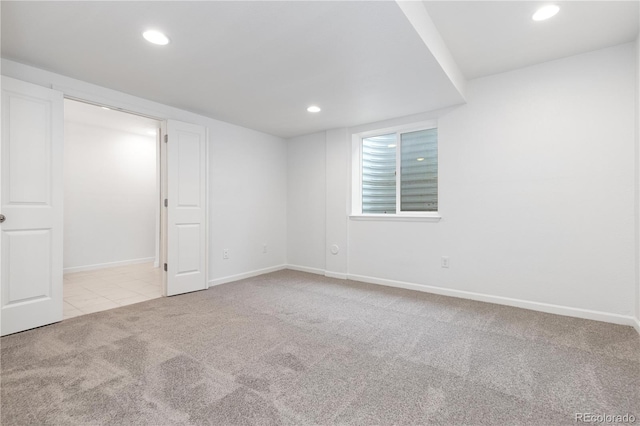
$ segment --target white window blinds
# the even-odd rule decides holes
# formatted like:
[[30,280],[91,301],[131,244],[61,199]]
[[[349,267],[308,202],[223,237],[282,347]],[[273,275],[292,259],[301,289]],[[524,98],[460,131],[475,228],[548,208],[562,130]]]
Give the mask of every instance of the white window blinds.
[[433,212],[438,210],[438,164],[437,141],[437,128],[401,134],[401,211],[420,212]]
[[396,133],[384,135],[371,137],[363,139],[362,152],[362,213],[369,214],[396,214]]
[[[438,212],[438,146],[437,127],[423,130],[403,133],[394,133],[364,138],[362,140],[362,214],[395,214],[399,212]],[[399,166],[401,173],[396,173]],[[399,200],[396,194],[400,191]]]

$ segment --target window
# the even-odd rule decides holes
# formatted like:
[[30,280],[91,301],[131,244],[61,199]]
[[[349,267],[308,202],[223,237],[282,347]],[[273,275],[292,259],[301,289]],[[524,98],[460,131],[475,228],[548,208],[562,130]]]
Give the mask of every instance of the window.
[[[438,134],[436,125],[425,125],[417,129],[398,130],[354,135],[354,151],[357,155],[358,164],[354,163],[354,191],[353,214],[365,216],[371,215],[379,217],[384,215],[414,217],[437,217],[438,207]],[[356,170],[359,176],[355,176]]]

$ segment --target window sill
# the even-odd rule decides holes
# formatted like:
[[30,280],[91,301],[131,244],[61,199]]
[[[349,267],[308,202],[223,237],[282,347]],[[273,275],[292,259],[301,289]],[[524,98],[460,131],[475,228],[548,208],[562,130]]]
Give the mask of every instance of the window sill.
[[350,215],[349,218],[351,220],[362,221],[395,221],[418,222],[436,222],[440,221],[442,217],[436,213],[432,214],[426,215],[386,214],[360,214]]

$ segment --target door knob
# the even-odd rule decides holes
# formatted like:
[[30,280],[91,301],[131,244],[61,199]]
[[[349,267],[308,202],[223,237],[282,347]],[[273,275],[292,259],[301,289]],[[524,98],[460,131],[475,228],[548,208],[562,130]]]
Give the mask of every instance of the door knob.
[[6,219],[5,215],[1,214],[0,215],[0,223],[3,223]]

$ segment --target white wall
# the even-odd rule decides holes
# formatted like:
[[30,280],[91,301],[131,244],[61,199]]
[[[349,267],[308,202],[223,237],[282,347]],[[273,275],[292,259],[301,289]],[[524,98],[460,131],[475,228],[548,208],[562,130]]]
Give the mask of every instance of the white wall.
[[348,219],[346,215],[351,205],[349,190],[350,180],[344,178],[349,170],[350,146],[343,142],[351,137],[346,129],[334,129],[326,132],[326,167],[325,171],[326,221],[325,275],[340,278],[346,278],[348,270]]
[[143,136],[112,129],[65,121],[64,179],[64,266],[66,270],[92,266],[107,266],[111,263],[155,258],[156,240],[156,205],[158,201],[156,159],[156,141],[154,136]]
[[287,155],[288,185],[287,222],[287,263],[293,267],[299,266],[298,269],[324,271],[325,267],[325,219],[326,215],[325,172],[325,132],[290,139],[288,144]]
[[328,275],[333,277],[346,278],[347,270],[347,233],[348,181],[345,177],[347,173],[349,148],[344,142],[348,136],[347,128],[327,131],[293,138],[289,140],[287,153],[288,161],[287,245],[288,249],[287,262],[289,268]]
[[[379,282],[433,286],[430,290],[473,297],[484,294],[494,301],[614,321],[629,321],[634,311],[634,121],[635,53],[632,43],[471,81],[467,88],[467,104],[443,115],[439,120],[440,210],[443,218],[439,223],[418,222],[348,221],[348,277]],[[290,238],[289,252],[303,252],[298,259],[311,258],[314,269],[323,263],[318,249],[298,245]],[[289,193],[289,212],[304,208],[305,200],[299,198],[299,191]],[[326,196],[339,203],[345,197],[345,187],[326,188]],[[306,158],[308,169],[319,168],[322,157]],[[440,268],[440,256],[450,256],[450,269]],[[328,177],[314,172],[310,187]],[[315,216],[306,229],[318,227],[322,219]],[[295,151],[296,140],[290,140],[289,152]],[[288,179],[299,179],[303,176],[291,174]],[[304,231],[304,224],[297,223],[296,229]]]
[[[286,154],[287,147],[284,139],[235,126],[220,126],[209,135],[211,147],[210,154],[210,212],[211,236],[209,241],[210,253],[210,267],[213,284],[224,282],[245,274],[272,268],[282,268],[286,260],[287,168]],[[223,260],[223,249],[229,249],[229,259]],[[263,244],[267,244],[267,253],[263,253]]]
[[640,33],[635,42],[636,52],[636,109],[635,113],[636,127],[636,175],[635,179],[637,187],[636,188],[636,298],[636,312],[635,327],[640,334]]
[[[174,119],[205,126],[208,130],[209,146],[209,284],[217,284],[268,270],[282,268],[286,260],[286,148],[286,143],[283,139],[133,96],[11,61],[2,58],[2,74],[14,78],[63,91],[67,95],[144,114],[161,119]],[[230,259],[222,260],[222,248],[230,248]],[[268,253],[262,253],[263,243],[268,243]]]

